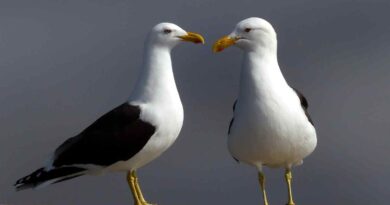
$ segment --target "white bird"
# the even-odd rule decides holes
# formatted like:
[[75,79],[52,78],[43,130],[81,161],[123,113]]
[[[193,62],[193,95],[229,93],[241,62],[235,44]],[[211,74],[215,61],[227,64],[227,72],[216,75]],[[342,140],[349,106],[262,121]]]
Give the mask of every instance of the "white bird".
[[264,204],[268,205],[265,189],[265,179],[262,168],[266,166],[275,168],[282,167],[286,169],[285,176],[288,187],[288,205],[294,205],[291,189],[292,176],[291,171],[293,166],[302,164],[304,158],[313,152],[317,143],[316,132],[310,117],[307,112],[308,104],[304,96],[299,92],[288,85],[281,72],[277,58],[277,40],[276,33],[271,24],[260,18],[252,17],[239,22],[231,34],[218,40],[213,47],[214,52],[218,52],[232,45],[239,47],[244,53],[244,57],[240,77],[239,94],[234,106],[234,116],[229,127],[228,148],[232,156],[239,161],[256,167],[258,171],[259,182],[263,193]]
[[135,205],[147,205],[140,189],[136,175],[136,170],[158,157],[171,146],[178,136],[182,127],[184,114],[182,104],[176,86],[172,69],[171,50],[182,41],[187,41],[197,43],[204,43],[203,37],[198,34],[185,31],[177,25],[170,23],[159,23],[151,30],[145,43],[145,50],[142,69],[134,90],[126,102],[107,113],[101,117],[76,136],[68,139],[56,149],[49,164],[37,170],[31,174],[18,180],[15,185],[18,190],[56,183],[87,174],[100,174],[115,171],[127,171],[127,180],[133,195]]

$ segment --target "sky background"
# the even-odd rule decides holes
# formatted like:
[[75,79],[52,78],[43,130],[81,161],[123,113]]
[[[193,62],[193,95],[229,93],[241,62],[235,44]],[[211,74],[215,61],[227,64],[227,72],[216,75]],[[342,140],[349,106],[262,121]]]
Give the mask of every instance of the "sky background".
[[[173,62],[176,81],[184,105],[185,119],[182,131],[177,141],[166,153],[139,171],[141,185],[148,200],[162,205],[239,204],[261,204],[262,200],[257,181],[256,169],[246,165],[238,164],[230,157],[226,147],[227,130],[232,114],[232,105],[238,93],[240,65],[242,54],[238,48],[230,48],[221,54],[212,54],[211,44],[220,37],[231,32],[237,22],[247,17],[258,16],[271,22],[278,34],[279,62],[283,73],[290,84],[304,93],[310,104],[309,111],[317,128],[318,146],[314,153],[304,160],[304,165],[294,169],[293,189],[297,205],[312,204],[345,204],[349,205],[388,204],[389,197],[390,111],[390,2],[386,0],[330,0],[324,1],[302,0],[287,1],[251,0],[197,0],[185,1],[175,0],[153,1],[127,0],[1,0],[0,6],[0,204],[19,205],[82,205],[133,204],[123,172],[95,177],[86,176],[37,190],[15,192],[12,185],[16,180],[43,165],[52,151],[66,139],[78,133],[101,115],[124,102],[131,92],[141,65],[143,44],[146,34],[157,23],[166,21],[175,23],[187,30],[202,33],[206,39],[206,46],[189,44],[181,45],[173,51]],[[282,169],[266,169],[269,204],[285,204],[288,199]]]

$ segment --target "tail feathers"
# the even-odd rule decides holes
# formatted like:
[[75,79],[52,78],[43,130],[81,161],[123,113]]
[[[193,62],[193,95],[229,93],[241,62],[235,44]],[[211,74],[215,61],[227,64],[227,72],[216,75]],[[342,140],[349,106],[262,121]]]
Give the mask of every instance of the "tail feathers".
[[54,168],[50,170],[45,170],[45,168],[41,168],[32,173],[31,174],[20,179],[15,183],[16,190],[19,191],[24,189],[33,188],[43,185],[48,184],[52,184],[60,182],[74,178],[85,174],[86,169],[77,167],[62,167],[58,168]]

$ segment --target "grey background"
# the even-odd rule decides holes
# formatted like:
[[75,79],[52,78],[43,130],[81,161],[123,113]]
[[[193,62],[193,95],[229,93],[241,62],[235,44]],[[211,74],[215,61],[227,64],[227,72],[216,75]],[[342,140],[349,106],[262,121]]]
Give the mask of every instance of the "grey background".
[[[175,0],[153,1],[119,0],[1,0],[0,8],[0,204],[22,205],[47,204],[95,204],[133,204],[123,173],[94,177],[87,176],[41,189],[15,192],[12,186],[16,179],[29,173],[45,163],[49,153],[65,139],[76,134],[104,113],[125,101],[131,91],[140,68],[144,37],[151,27],[162,21],[173,22],[188,30],[203,33],[207,42],[206,46],[185,44],[174,50],[173,61],[176,80],[184,104],[185,122],[180,137],[171,149],[139,172],[141,184],[148,199],[161,205],[238,204],[262,204],[255,169],[245,165],[239,165],[230,156],[226,148],[226,137],[232,104],[237,94],[241,52],[237,49],[229,49],[219,55],[211,54],[211,45],[218,38],[230,32],[238,21],[253,16],[264,17],[274,25],[279,37],[279,61],[283,72],[289,83],[303,92],[309,100],[311,114],[317,128],[319,143],[315,152],[305,160],[304,165],[294,170],[294,191],[297,204],[388,204],[389,175],[390,77],[390,2],[383,0],[339,0],[317,1],[310,0],[276,1],[243,0],[237,1]],[[269,198],[272,204],[285,204],[287,196],[282,170],[266,169]]]

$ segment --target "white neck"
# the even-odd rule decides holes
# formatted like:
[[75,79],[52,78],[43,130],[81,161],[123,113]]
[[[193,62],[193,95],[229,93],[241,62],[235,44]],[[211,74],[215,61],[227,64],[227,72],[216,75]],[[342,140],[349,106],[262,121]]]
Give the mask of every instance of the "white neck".
[[288,85],[283,76],[279,67],[277,59],[277,54],[276,49],[258,49],[249,52],[245,52],[243,62],[240,79],[240,85],[239,98],[242,99],[248,98],[253,99],[253,97],[260,99],[268,98],[270,94],[280,91],[280,89],[285,89]]
[[162,46],[151,45],[147,43],[144,55],[144,59],[142,69],[135,87],[128,101],[137,101],[142,103],[157,102],[161,102],[167,100],[178,99],[180,100],[178,92],[176,86],[172,69],[172,65],[171,58],[170,49]]

